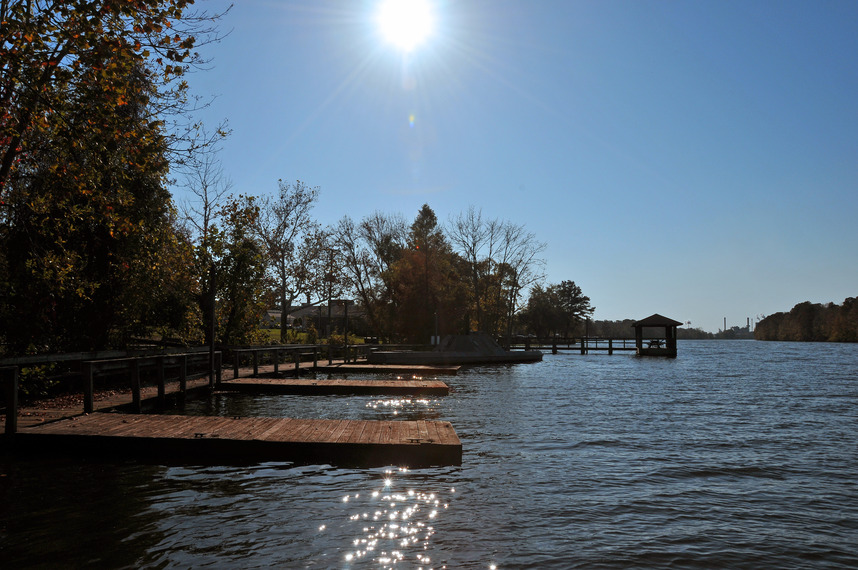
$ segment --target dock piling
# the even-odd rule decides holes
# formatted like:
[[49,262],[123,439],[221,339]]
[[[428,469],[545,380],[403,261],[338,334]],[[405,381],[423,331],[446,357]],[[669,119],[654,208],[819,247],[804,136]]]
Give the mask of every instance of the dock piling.
[[165,357],[161,355],[157,357],[156,371],[157,375],[157,400],[160,407],[164,406],[166,402],[165,371]]
[[5,384],[6,402],[6,414],[5,433],[8,435],[16,434],[17,430],[18,400],[18,366],[5,367],[0,368],[0,379]]
[[93,412],[94,408],[94,397],[93,374],[93,363],[89,361],[85,361],[81,363],[82,371],[82,378],[84,397],[84,413],[88,414]]
[[131,363],[130,371],[132,396],[132,405],[135,413],[141,413],[142,410],[141,395],[140,363],[138,359],[134,359]]

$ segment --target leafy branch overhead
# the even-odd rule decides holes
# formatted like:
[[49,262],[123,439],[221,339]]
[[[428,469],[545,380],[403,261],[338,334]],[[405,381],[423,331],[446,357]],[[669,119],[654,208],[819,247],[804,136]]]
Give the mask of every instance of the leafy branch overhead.
[[[37,143],[40,133],[62,125],[68,128],[101,130],[104,137],[128,135],[115,131],[108,118],[116,110],[143,99],[137,111],[145,125],[165,138],[165,150],[176,159],[189,157],[201,144],[189,115],[198,104],[190,98],[185,73],[206,63],[196,48],[218,39],[214,23],[219,16],[190,10],[193,0],[142,0],[131,2],[124,0],[9,0],[0,5],[0,66],[0,188],[4,189],[20,164],[36,159],[45,149]],[[73,111],[84,107],[88,109],[88,120],[81,124]],[[98,94],[97,103],[79,97],[81,93]]]

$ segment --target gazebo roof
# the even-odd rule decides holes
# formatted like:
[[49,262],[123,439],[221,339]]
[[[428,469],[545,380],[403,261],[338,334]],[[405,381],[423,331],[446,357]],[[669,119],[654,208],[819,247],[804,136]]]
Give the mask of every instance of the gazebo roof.
[[636,328],[639,327],[661,327],[682,326],[684,323],[665,317],[659,314],[655,314],[636,322],[632,326]]

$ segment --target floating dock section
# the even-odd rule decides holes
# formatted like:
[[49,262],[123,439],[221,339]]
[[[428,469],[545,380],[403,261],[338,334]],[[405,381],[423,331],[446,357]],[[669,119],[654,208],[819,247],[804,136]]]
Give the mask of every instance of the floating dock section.
[[284,461],[306,464],[326,463],[347,466],[374,466],[399,465],[412,467],[460,465],[462,460],[462,445],[450,422],[421,420],[412,421],[340,420],[273,418],[233,418],[223,417],[94,413],[21,429],[13,435],[4,436],[3,447],[26,453],[60,453],[113,458],[118,456],[158,462],[208,465]]
[[350,394],[397,395],[449,395],[449,386],[443,381],[415,379],[407,380],[377,379],[361,380],[337,379],[250,378],[243,378],[220,383],[218,390],[248,393],[315,395]]

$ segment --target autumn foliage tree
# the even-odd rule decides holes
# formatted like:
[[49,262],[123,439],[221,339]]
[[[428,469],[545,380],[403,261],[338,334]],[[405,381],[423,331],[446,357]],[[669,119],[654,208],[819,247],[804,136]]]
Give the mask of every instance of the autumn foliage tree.
[[204,19],[186,15],[190,0],[92,1],[7,0],[0,5],[0,282],[3,335],[14,352],[41,350],[95,349],[124,344],[134,334],[161,327],[185,332],[190,322],[188,301],[194,290],[190,246],[175,228],[175,216],[166,183],[171,162],[191,155],[199,142],[188,132],[169,127],[188,106],[185,72],[199,57],[190,50],[201,40],[193,34]]

